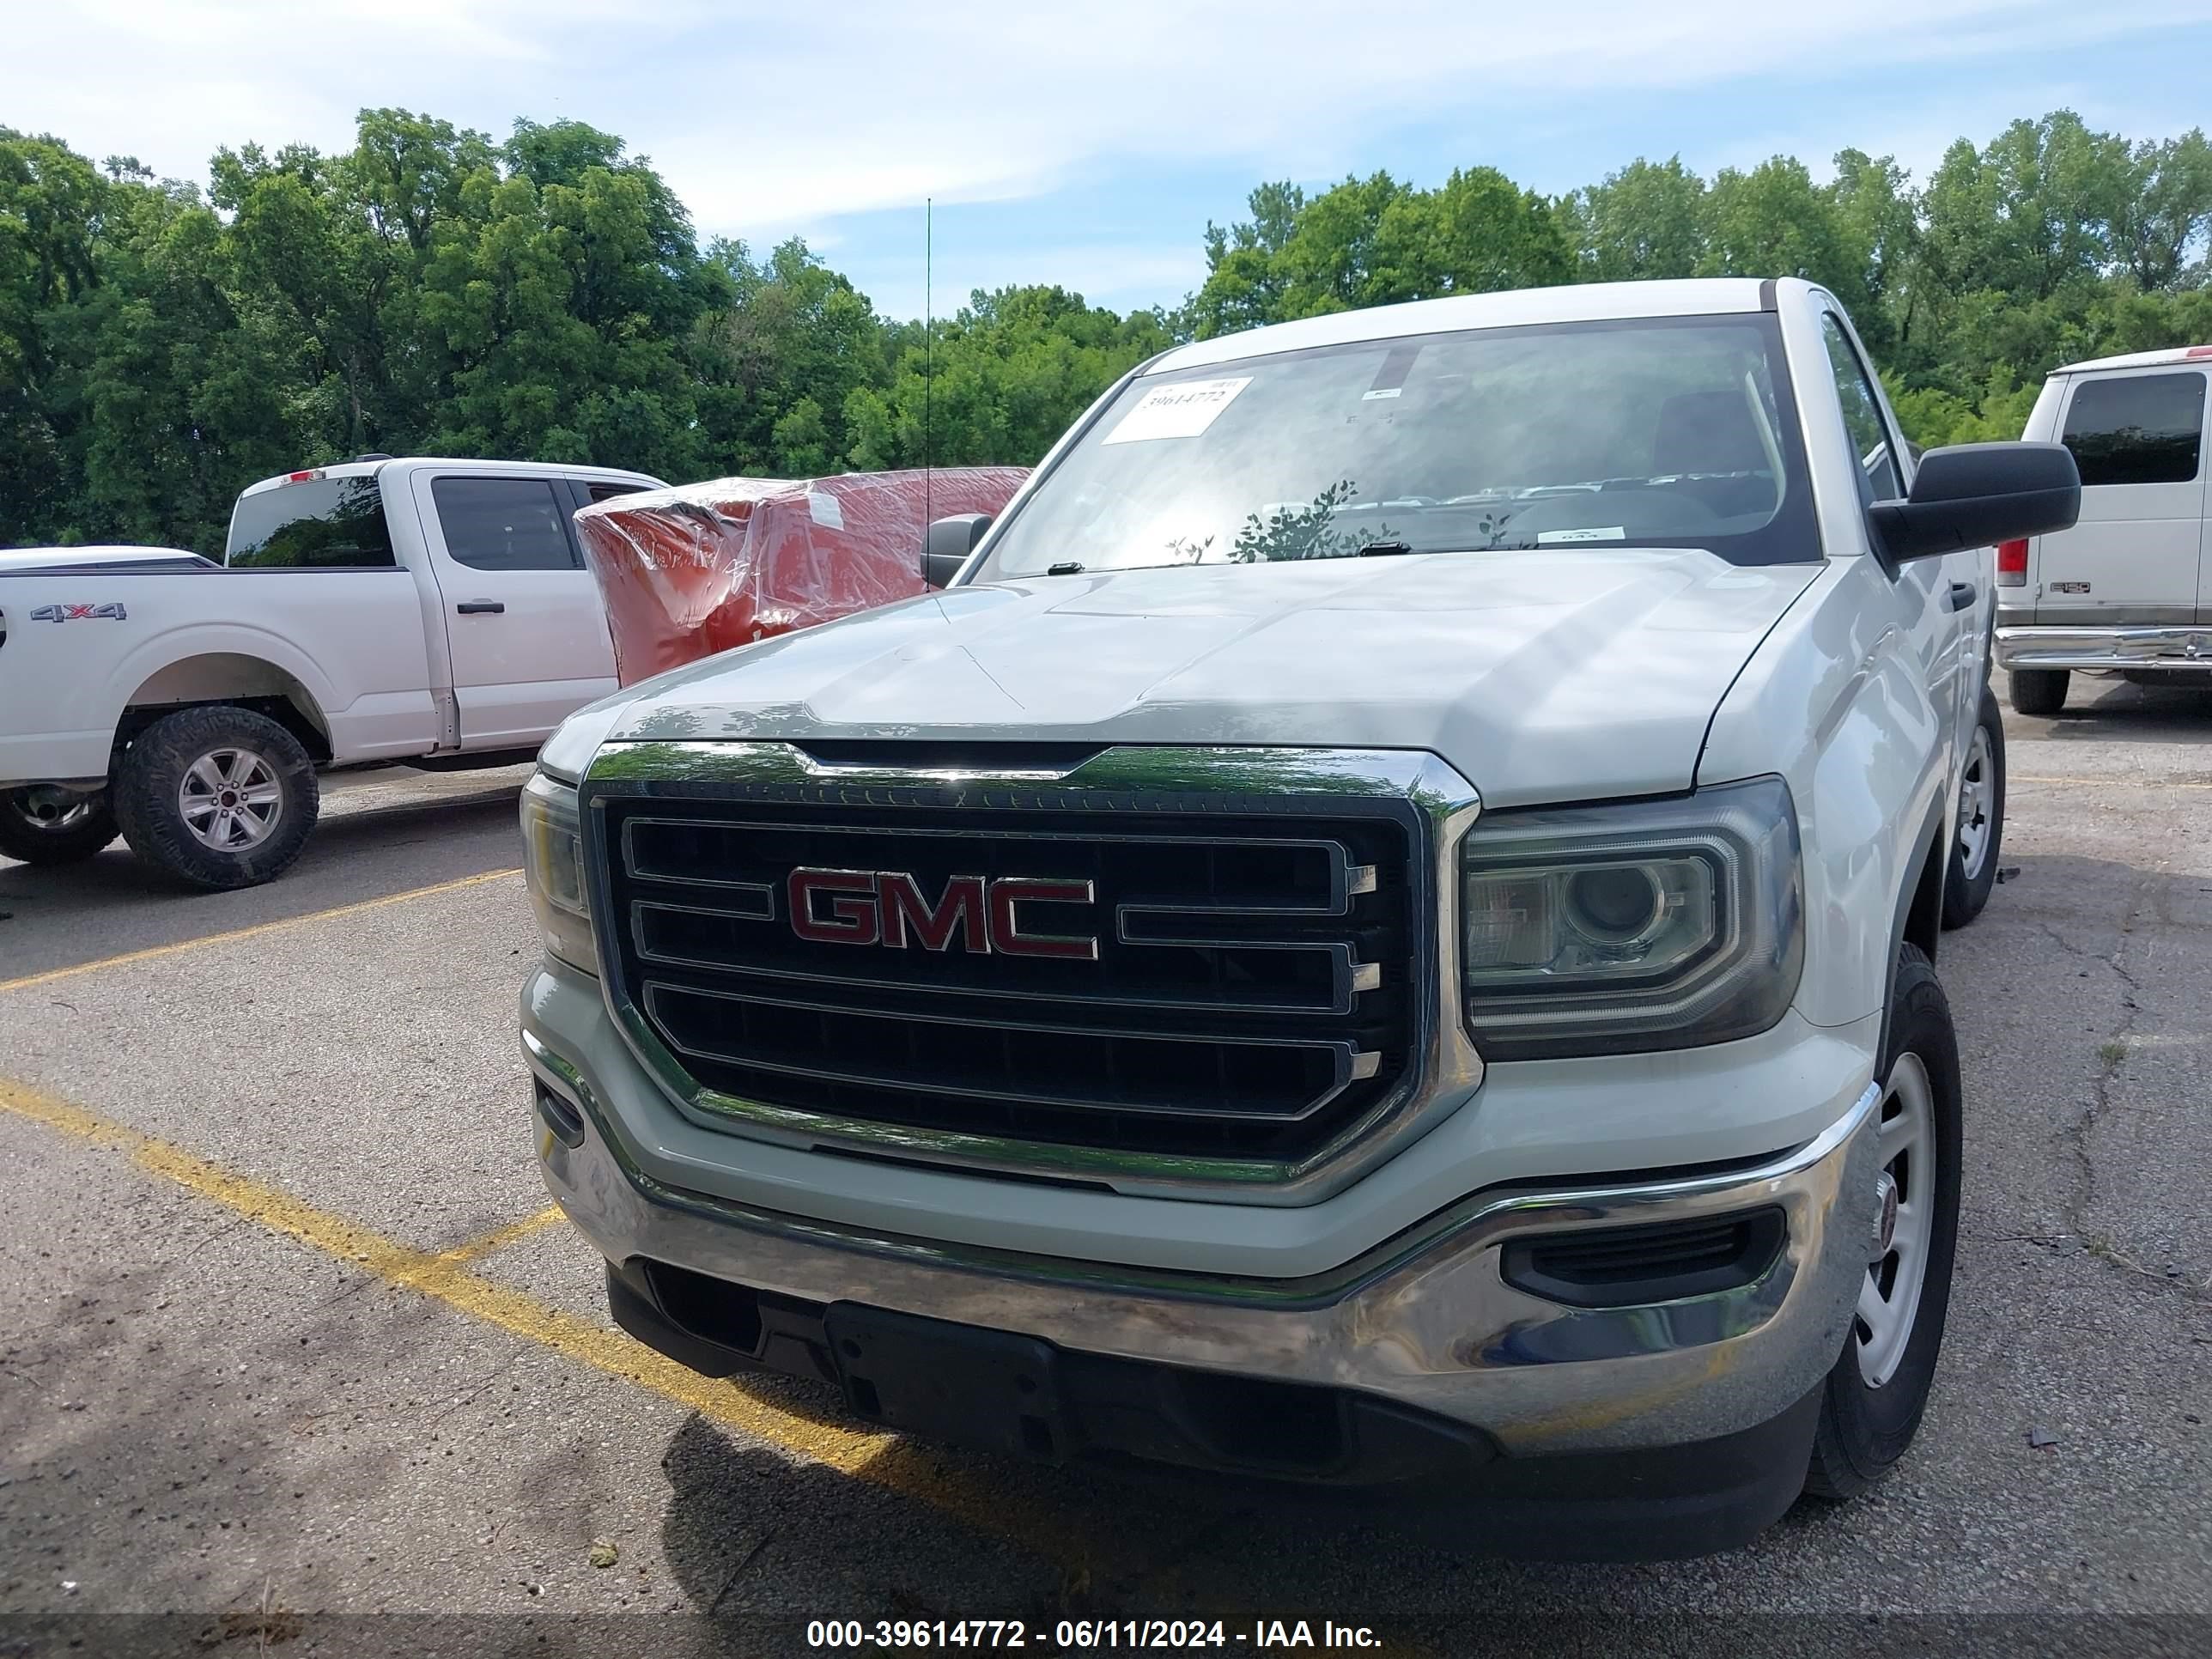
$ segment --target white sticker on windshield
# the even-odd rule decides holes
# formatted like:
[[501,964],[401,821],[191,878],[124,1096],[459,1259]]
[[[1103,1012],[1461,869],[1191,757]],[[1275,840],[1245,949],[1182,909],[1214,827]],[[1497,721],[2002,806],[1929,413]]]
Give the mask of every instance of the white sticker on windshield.
[[807,501],[811,517],[815,523],[838,531],[843,530],[844,526],[841,504],[837,498],[824,492],[808,491]]
[[1625,527],[1613,526],[1541,532],[1537,532],[1536,542],[1539,546],[1625,540]]
[[1148,391],[1100,441],[1108,444],[1196,436],[1203,433],[1250,381],[1250,376],[1176,383]]

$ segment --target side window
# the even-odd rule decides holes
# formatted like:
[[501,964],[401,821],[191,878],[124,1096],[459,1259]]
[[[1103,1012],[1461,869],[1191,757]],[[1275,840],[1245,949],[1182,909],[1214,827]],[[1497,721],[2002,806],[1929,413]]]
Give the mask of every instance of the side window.
[[2074,454],[2083,486],[2193,482],[2199,471],[2206,381],[2202,373],[2187,373],[2086,380],[2075,392],[2060,438]]
[[643,492],[646,487],[635,484],[600,481],[579,481],[579,486],[585,493],[589,502],[596,503],[621,495]]
[[236,503],[227,542],[226,563],[241,568],[387,568],[398,566],[377,477],[372,474],[317,479],[246,494]]
[[568,570],[578,568],[565,526],[566,505],[551,480],[460,477],[434,479],[433,495],[448,550],[456,562],[473,568],[489,571]]
[[1834,315],[1823,313],[1822,330],[1847,431],[1859,463],[1858,479],[1863,502],[1898,499],[1905,494],[1888,433],[1871,380]]

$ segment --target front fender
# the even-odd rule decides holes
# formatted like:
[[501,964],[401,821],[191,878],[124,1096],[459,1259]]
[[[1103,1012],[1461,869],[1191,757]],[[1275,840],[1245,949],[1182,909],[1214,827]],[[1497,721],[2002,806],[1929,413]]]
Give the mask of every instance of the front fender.
[[1780,770],[1790,782],[1798,812],[1804,860],[1808,947],[1796,1008],[1813,1024],[1834,1027],[1863,1018],[1885,1006],[1898,933],[1928,851],[1948,844],[1948,714],[1936,706],[1905,627],[1898,593],[1872,559],[1837,560],[1758,650],[1717,710],[1698,771],[1700,787]]

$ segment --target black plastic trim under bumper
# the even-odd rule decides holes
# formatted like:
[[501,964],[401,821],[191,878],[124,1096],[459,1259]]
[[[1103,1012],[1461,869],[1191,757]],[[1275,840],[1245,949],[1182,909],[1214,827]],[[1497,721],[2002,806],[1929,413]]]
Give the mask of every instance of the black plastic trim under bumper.
[[823,1304],[763,1292],[639,1258],[607,1267],[610,1310],[623,1330],[672,1359],[711,1377],[760,1370],[830,1384],[859,1419],[959,1446],[1044,1463],[1267,1490],[1272,1504],[1356,1504],[1363,1519],[1382,1518],[1421,1535],[1501,1555],[1559,1559],[1653,1559],[1705,1554],[1745,1544],[1788,1509],[1802,1491],[1820,1391],[1817,1388],[1775,1419],[1731,1435],[1680,1446],[1514,1458],[1480,1430],[1367,1393],[1077,1351],[1020,1335],[846,1303]]

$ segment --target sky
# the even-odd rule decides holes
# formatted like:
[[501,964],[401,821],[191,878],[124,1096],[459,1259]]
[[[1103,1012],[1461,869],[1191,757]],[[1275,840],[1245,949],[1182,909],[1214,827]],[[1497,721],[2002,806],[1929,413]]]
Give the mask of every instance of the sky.
[[924,310],[924,199],[933,199],[933,308],[945,315],[974,288],[1053,281],[1116,309],[1177,302],[1204,278],[1203,228],[1239,217],[1253,185],[1285,178],[1315,188],[1382,167],[1421,185],[1482,163],[1549,194],[1594,181],[1634,158],[1675,155],[1704,173],[1792,153],[1821,175],[1838,148],[1890,155],[1921,177],[1960,136],[1984,143],[2012,118],[2068,106],[2100,129],[2160,138],[2211,120],[2212,0],[1867,0],[1798,9],[1761,0],[1123,0],[1109,9],[1028,0],[842,0],[835,5],[653,0],[0,0],[0,125],[52,133],[94,159],[131,154],[164,176],[202,180],[218,146],[300,142],[343,150],[361,106],[400,106],[504,137],[514,118],[580,119],[617,134],[663,171],[706,235],[742,236],[758,252],[796,234],[896,318]]

